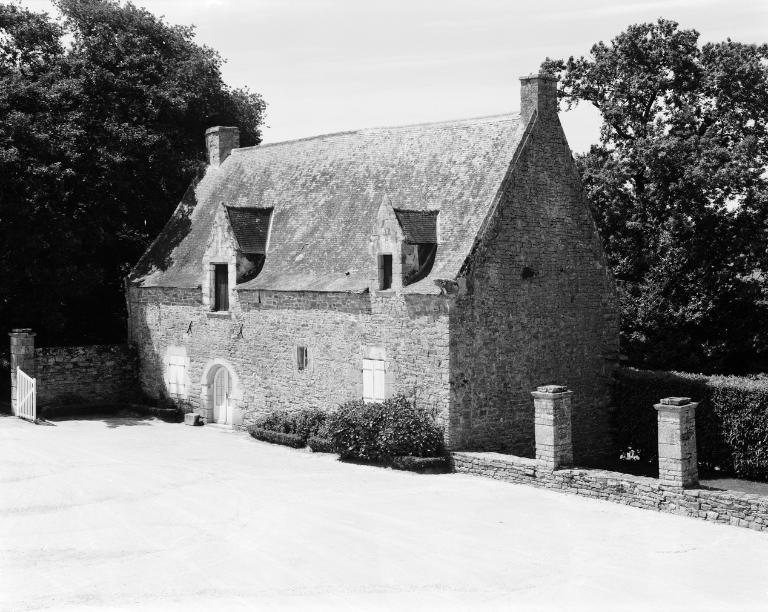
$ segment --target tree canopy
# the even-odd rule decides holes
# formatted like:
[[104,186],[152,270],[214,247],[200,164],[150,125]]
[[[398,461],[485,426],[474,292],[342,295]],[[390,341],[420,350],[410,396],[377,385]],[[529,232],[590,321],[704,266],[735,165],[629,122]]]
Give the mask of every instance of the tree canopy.
[[768,45],[745,44],[730,40],[698,46],[698,32],[679,28],[677,23],[662,19],[655,23],[633,24],[609,43],[597,42],[586,57],[544,61],[542,70],[561,76],[560,98],[568,108],[585,101],[598,109],[603,119],[599,143],[576,160],[594,211],[602,240],[619,285],[622,325],[622,349],[633,365],[712,372],[747,372],[768,367],[768,312],[766,301],[768,202]]
[[205,163],[204,130],[214,125],[238,125],[243,146],[258,144],[265,105],[260,95],[225,85],[221,75],[222,58],[212,49],[194,42],[194,27],[172,25],[129,2],[121,4],[115,0],[56,0],[60,18],[31,11],[17,4],[0,3],[0,242],[0,319],[6,327],[25,326],[36,328],[43,343],[108,341],[125,338],[122,279],[172,213],[188,184]]

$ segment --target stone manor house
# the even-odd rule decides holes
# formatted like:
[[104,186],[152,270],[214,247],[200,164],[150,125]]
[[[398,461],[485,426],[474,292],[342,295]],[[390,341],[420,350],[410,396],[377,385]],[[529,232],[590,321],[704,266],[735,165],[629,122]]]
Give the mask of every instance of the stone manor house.
[[267,410],[307,407],[330,409],[349,399],[380,400],[400,392],[439,412],[451,449],[494,450],[532,457],[534,446],[534,409],[530,392],[539,385],[557,383],[573,389],[572,419],[574,460],[584,462],[599,459],[606,449],[610,378],[618,356],[618,320],[615,288],[557,113],[556,80],[543,74],[521,78],[521,113],[484,118],[339,133],[240,149],[237,127],[213,127],[205,133],[209,162],[205,175],[188,190],[168,224],[136,266],[128,280],[129,339],[139,351],[141,385],[145,393],[191,405],[206,421],[243,426]]

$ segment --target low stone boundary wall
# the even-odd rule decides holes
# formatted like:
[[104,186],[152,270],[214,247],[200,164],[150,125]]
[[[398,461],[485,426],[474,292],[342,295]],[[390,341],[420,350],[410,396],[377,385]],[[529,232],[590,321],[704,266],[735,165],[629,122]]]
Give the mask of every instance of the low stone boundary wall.
[[454,471],[487,477],[518,484],[525,484],[613,502],[631,506],[676,514],[768,532],[768,497],[752,494],[703,488],[682,488],[662,484],[658,479],[608,471],[576,468],[549,470],[540,466],[536,460],[496,453],[453,452],[452,456]]
[[41,348],[35,350],[35,375],[37,379],[38,405],[43,406],[62,403],[98,403],[128,401],[135,399],[137,384],[137,361],[135,353],[126,345],[92,345],[84,346]]
[[102,404],[131,402],[137,399],[138,385],[137,381],[138,361],[135,351],[127,345],[101,345],[34,348],[34,331],[27,329],[16,329],[11,332],[11,371],[12,403],[15,402],[16,366],[20,367],[26,374],[37,379],[37,407],[71,404]]

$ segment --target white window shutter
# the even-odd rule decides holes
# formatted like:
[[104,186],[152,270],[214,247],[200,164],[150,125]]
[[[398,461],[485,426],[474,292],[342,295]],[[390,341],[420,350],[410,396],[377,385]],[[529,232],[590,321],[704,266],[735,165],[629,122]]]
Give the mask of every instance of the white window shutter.
[[369,402],[379,402],[385,400],[385,362],[381,360],[363,359],[363,400]]
[[373,360],[363,359],[363,400],[369,402],[374,400],[374,379]]

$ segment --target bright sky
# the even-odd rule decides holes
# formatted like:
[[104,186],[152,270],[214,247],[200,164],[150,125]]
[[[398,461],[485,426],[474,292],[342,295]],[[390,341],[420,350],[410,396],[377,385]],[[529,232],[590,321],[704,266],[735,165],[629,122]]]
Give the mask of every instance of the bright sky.
[[[511,0],[133,0],[172,23],[197,25],[197,40],[218,50],[227,61],[222,72],[227,84],[247,87],[263,95],[268,104],[264,142],[271,142],[359,128],[491,115],[519,110],[519,76],[536,71],[543,58],[586,55],[594,42],[611,39],[628,25],[664,17],[701,32],[700,42],[726,40],[761,43],[768,41],[768,0]],[[594,109],[583,107],[560,115],[573,151],[584,151],[598,138],[599,118]],[[26,0],[22,3],[33,9],[54,12],[49,0]]]

